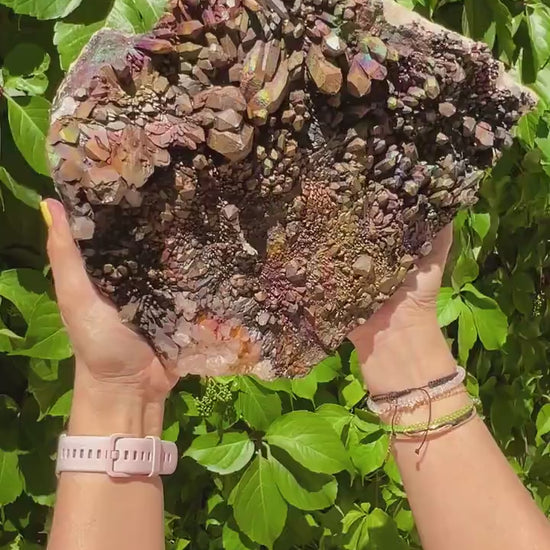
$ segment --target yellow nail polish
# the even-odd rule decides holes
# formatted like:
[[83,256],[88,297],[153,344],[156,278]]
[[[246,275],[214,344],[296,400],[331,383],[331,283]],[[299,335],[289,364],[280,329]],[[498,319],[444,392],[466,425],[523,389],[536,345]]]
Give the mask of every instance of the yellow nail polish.
[[53,221],[48,205],[46,201],[41,201],[40,204],[40,210],[42,214],[44,221],[46,224],[48,228],[52,227]]

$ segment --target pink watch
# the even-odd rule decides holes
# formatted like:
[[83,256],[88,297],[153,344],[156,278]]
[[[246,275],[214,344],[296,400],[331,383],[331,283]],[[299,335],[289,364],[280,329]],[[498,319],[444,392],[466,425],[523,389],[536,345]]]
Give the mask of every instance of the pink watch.
[[178,454],[176,445],[172,442],[162,441],[157,437],[151,436],[139,438],[123,434],[115,434],[106,437],[88,436],[68,436],[64,434],[59,438],[56,469],[56,473],[67,472],[90,472],[105,473],[112,477],[149,476],[172,474],[176,470]]

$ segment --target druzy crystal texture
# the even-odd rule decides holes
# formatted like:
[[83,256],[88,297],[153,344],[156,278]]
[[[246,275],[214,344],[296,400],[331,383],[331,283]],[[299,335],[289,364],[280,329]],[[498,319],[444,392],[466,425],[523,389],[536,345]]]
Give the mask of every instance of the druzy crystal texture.
[[122,318],[146,336],[166,364],[182,374],[252,373],[264,378],[301,375],[335,349],[353,328],[362,323],[389,297],[420,256],[430,253],[433,236],[462,208],[474,204],[480,178],[511,142],[510,129],[535,100],[509,80],[486,47],[431,24],[391,2],[379,0],[171,0],[168,11],[151,33],[132,37],[112,29],[96,33],[68,74],[55,100],[49,139],[52,173],[68,211],[91,277],[118,307]]

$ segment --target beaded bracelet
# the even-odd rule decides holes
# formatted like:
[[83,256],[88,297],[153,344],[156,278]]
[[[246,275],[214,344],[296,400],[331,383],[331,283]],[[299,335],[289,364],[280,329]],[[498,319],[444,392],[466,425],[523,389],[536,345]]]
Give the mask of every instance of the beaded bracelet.
[[451,375],[432,381],[424,386],[403,390],[399,392],[392,392],[384,394],[367,397],[367,407],[374,413],[380,415],[392,411],[399,411],[412,409],[420,405],[428,403],[446,396],[462,384],[466,375],[466,370],[458,365],[456,372]]

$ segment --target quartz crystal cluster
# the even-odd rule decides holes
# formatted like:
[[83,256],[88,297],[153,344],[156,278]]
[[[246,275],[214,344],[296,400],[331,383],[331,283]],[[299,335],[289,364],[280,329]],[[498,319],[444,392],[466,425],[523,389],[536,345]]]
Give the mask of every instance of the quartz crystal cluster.
[[166,363],[182,374],[254,373],[264,378],[301,375],[337,347],[352,328],[365,321],[394,291],[418,258],[429,253],[434,235],[463,207],[474,204],[480,179],[511,140],[510,129],[535,100],[510,82],[486,47],[428,23],[388,0],[172,0],[154,31],[133,37],[111,29],[96,33],[68,74],[54,102],[49,140],[52,175],[70,214],[73,232],[80,245],[91,277],[119,308],[121,316],[149,340]]

